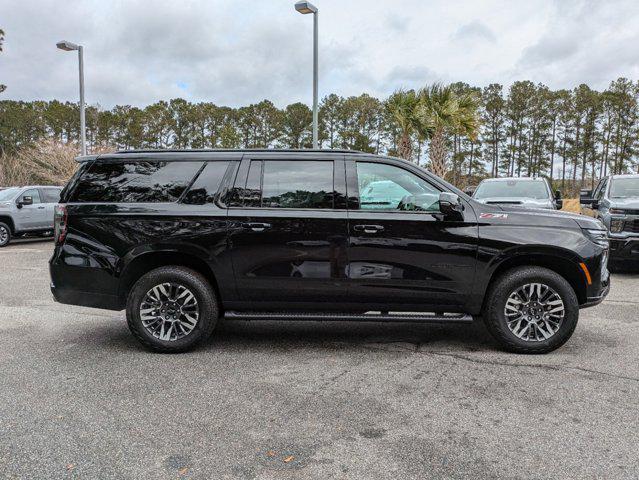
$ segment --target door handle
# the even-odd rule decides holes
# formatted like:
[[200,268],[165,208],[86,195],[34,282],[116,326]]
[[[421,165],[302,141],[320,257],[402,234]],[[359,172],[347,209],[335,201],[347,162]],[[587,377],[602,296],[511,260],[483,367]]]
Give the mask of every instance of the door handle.
[[369,233],[370,234],[381,232],[384,230],[384,227],[380,225],[355,225],[353,229],[357,232]]
[[45,209],[45,207],[43,206],[40,206],[36,208],[40,209]]
[[249,229],[255,232],[262,232],[266,230],[271,228],[271,224],[265,223],[257,223],[250,222],[246,223],[242,223],[242,227],[245,228]]

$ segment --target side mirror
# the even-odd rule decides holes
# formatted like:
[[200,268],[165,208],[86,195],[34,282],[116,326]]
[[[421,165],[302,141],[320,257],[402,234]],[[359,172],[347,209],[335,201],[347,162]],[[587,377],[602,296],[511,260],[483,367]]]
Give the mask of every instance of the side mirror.
[[557,201],[562,199],[561,192],[560,190],[556,190],[554,193],[554,197]]
[[592,206],[592,208],[596,208],[594,206],[595,201],[592,197],[592,190],[581,190],[580,193],[580,204],[584,206]]
[[453,193],[449,192],[441,192],[439,196],[439,206],[440,212],[447,216],[453,216],[460,217],[464,209],[463,205],[459,196]]
[[477,188],[472,186],[468,186],[463,190],[468,196],[472,196],[474,192],[476,189]]
[[18,205],[19,207],[27,205],[31,205],[33,204],[33,200],[32,196],[23,196],[18,203]]

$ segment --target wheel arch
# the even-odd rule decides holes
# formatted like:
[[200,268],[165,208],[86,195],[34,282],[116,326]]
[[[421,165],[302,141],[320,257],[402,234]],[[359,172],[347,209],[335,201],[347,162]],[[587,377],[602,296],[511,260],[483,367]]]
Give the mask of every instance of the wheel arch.
[[501,260],[494,268],[486,285],[482,307],[482,312],[485,305],[490,289],[497,279],[503,275],[508,271],[518,267],[531,266],[536,266],[546,268],[562,276],[570,285],[573,289],[580,305],[587,301],[587,285],[585,276],[583,271],[579,265],[579,260],[571,255],[566,255],[561,252],[540,249],[542,250],[520,250]]
[[220,290],[217,277],[209,263],[201,256],[193,252],[188,252],[171,249],[165,250],[156,250],[144,252],[134,256],[127,261],[121,272],[118,291],[119,298],[125,303],[129,292],[137,280],[150,271],[156,268],[167,266],[180,266],[192,269],[204,276],[211,285],[215,292],[221,305],[221,301]]
[[12,217],[7,215],[0,215],[0,222],[7,224],[10,228],[11,230],[11,234],[14,235],[15,233],[15,225]]

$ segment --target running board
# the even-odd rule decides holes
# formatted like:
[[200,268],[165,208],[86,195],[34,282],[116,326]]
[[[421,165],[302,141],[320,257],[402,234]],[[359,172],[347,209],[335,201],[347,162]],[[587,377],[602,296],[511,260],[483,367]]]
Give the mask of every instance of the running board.
[[446,323],[472,323],[473,317],[467,314],[438,314],[427,312],[368,312],[363,314],[343,313],[335,313],[325,312],[321,313],[309,312],[292,313],[270,312],[248,312],[226,311],[224,318],[230,320],[278,320],[301,321],[342,321],[389,322]]

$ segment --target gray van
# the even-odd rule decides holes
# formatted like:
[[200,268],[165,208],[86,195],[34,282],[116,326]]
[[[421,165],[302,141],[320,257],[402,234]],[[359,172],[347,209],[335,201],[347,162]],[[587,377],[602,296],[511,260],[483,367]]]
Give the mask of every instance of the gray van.
[[59,200],[62,187],[56,186],[24,186],[22,187],[8,187],[0,190],[0,248],[8,245],[12,238],[27,235],[53,235],[54,209]]

